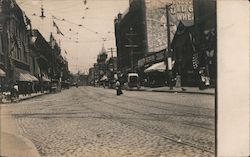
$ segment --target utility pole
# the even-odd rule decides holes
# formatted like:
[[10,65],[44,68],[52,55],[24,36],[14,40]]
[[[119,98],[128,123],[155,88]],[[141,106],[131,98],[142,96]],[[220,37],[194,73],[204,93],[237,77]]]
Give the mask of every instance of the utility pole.
[[113,52],[115,51],[112,51],[116,48],[112,48],[112,47],[107,50],[110,50],[111,54],[111,58],[113,58]]
[[110,81],[114,80],[112,81],[116,80],[113,78],[115,78],[115,74],[117,74],[117,70],[115,68],[115,64],[114,66],[115,62],[113,56],[113,52],[116,51],[115,48],[111,48],[113,47],[109,48],[108,47],[108,52],[112,53],[111,54],[111,58],[110,56],[109,62],[107,66],[109,73],[108,77],[109,83],[110,88],[112,84],[113,83]]
[[131,66],[131,72],[134,72],[134,64],[133,66],[134,62],[133,64],[134,61],[133,54],[134,56],[133,49],[139,46],[134,44],[133,45],[132,39],[133,37],[137,35],[137,34],[133,32],[134,30],[131,26],[128,34],[127,32],[126,35],[127,36],[129,41],[129,45],[125,45],[125,47],[130,48],[130,56],[131,64],[130,62]]
[[52,67],[51,74],[52,72],[51,78],[51,82],[54,78],[55,72],[55,66],[54,62],[55,56],[54,58],[55,49],[54,51],[55,45],[54,37],[53,37],[51,33],[51,62],[52,60],[51,65],[51,69]]
[[108,49],[108,53],[109,51],[111,53],[111,57],[112,65],[113,72],[115,72],[114,60],[113,56],[113,52],[116,51],[114,47],[113,49],[112,47]]
[[166,19],[167,25],[166,23],[167,29],[167,50],[166,48],[167,52],[167,58],[165,53],[166,63],[167,63],[166,66],[166,73],[168,73],[167,77],[168,76],[169,87],[171,91],[173,89],[172,80],[172,52],[171,48],[170,33],[170,26],[169,13],[169,9],[172,5],[173,4],[168,4],[165,6],[166,12]]

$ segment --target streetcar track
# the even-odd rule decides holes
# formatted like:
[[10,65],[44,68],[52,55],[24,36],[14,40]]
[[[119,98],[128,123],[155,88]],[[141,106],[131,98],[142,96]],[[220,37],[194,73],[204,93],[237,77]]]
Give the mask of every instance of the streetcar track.
[[[154,100],[143,98],[130,96],[124,95],[121,96],[123,97],[132,98],[137,100],[139,99],[143,101],[146,101],[144,100],[149,101],[159,103],[166,105],[179,106],[189,108],[205,109],[210,110],[214,110],[214,109],[206,107],[201,107],[189,105],[185,105],[176,103],[165,102]],[[105,97],[111,98],[115,98],[110,96],[109,97],[106,95],[102,93],[100,93],[96,91],[95,92],[96,94],[101,95]],[[89,88],[88,86],[87,88]],[[132,92],[134,92],[133,90]]]
[[[150,116],[150,115],[139,112],[134,110],[119,106],[115,104],[107,103],[110,105],[115,106],[119,108],[126,109],[124,110],[129,110],[138,114],[141,114],[146,116]],[[196,115],[192,113],[187,113],[192,115],[190,115],[190,117],[192,116],[196,118],[213,118],[212,116],[200,115]],[[144,105],[136,103],[138,105],[150,107],[162,110],[170,111],[169,109],[154,107],[156,106],[146,105],[144,103]],[[170,117],[171,116],[176,116],[189,117],[185,115],[171,114],[164,114],[167,115]],[[205,129],[207,129],[213,131],[215,130],[213,129],[207,128],[202,126],[192,125],[195,127],[201,127]],[[91,98],[97,101],[101,101],[102,100],[95,98]],[[158,118],[160,117],[158,117],[153,115],[150,117]],[[187,122],[186,125],[191,125],[190,123],[188,124]],[[103,101],[101,102],[108,103],[104,101]],[[181,122],[184,124],[186,123]],[[163,118],[166,119],[166,118],[167,117]],[[119,100],[118,98],[117,100]],[[134,100],[133,102],[135,102]],[[172,111],[174,111],[173,109]]]
[[[125,125],[131,126],[138,129],[139,130],[149,133],[156,136],[161,137],[167,140],[169,140],[175,143],[188,146],[199,150],[204,151],[202,152],[214,153],[213,148],[213,147],[206,146],[207,144],[203,145],[199,142],[198,141],[194,142],[191,141],[186,139],[182,139],[180,142],[178,138],[172,138],[177,135],[167,132],[168,136],[166,135],[157,133],[158,130],[152,126],[148,128],[144,126],[148,125],[146,123],[142,124],[141,123],[139,124],[133,121],[127,121],[129,120],[123,118],[123,119],[113,116],[112,113],[103,111],[97,110],[88,106],[88,102],[92,102],[91,106],[92,105],[97,107],[101,104],[97,102],[101,102],[112,107],[118,108],[122,110],[125,110],[142,115],[155,119],[159,119],[159,117],[150,115],[151,114],[144,114],[140,112],[127,108],[118,106],[112,103],[108,103],[99,98],[102,98],[100,97],[106,98],[107,96],[99,94],[94,92],[92,93],[99,95],[97,98],[92,95],[91,95],[85,91],[81,90],[85,97],[90,100],[85,103],[80,101],[82,100],[80,99],[74,99],[75,103],[83,108],[91,111],[94,113],[98,113],[102,116],[96,116],[96,118],[99,118],[112,120],[117,121]],[[41,145],[43,145],[43,142],[35,139],[37,138],[26,133],[27,135],[31,136],[33,141],[35,141],[36,144],[40,151],[39,151],[41,154]],[[59,105],[56,107],[62,107],[68,105]],[[201,128],[201,126],[192,126],[194,127]],[[185,125],[191,126],[193,125],[186,124]],[[113,98],[115,97],[107,97],[109,98]],[[187,106],[185,105],[181,105],[185,107]],[[151,107],[153,106],[150,106],[146,105],[146,106]],[[116,100],[120,100],[116,98],[115,98]],[[136,101],[131,101],[134,102]],[[164,102],[159,102],[162,103]]]
[[[186,141],[179,141],[179,139],[175,139],[165,135],[160,135],[153,133],[147,129],[144,129],[146,128],[142,126],[138,126],[138,124],[136,124],[130,121],[125,121],[121,119],[111,119],[114,120],[119,121],[121,123],[128,125],[128,124],[133,126],[134,127],[135,127],[140,130],[150,133],[154,135],[159,136],[165,139],[167,139],[176,143],[183,144],[181,145],[186,145],[197,149],[211,153],[215,153],[214,152],[211,147],[201,146],[203,147],[199,146],[200,144],[190,142]],[[110,113],[102,111],[95,110],[92,108],[87,107],[90,109],[95,112],[97,112],[101,114],[107,115],[111,117],[113,116]],[[92,99],[96,101],[101,101],[97,99],[92,97],[89,95],[84,91],[85,92],[81,91],[85,94],[86,97],[87,95],[87,98]],[[153,129],[153,130],[157,131],[154,129]],[[172,134],[172,135],[176,136],[173,134]],[[104,103],[106,104],[105,101]],[[137,112],[136,110],[135,112]]]
[[[168,106],[170,105],[175,107],[179,107],[183,109],[183,107],[190,108],[195,108],[203,110],[203,109],[210,110],[212,110],[208,112],[212,112],[213,110],[213,109],[201,107],[197,107],[188,105],[185,105],[173,103],[164,102],[152,100],[140,98],[137,99],[137,98],[123,95],[123,96],[119,98],[126,97],[135,99],[137,100],[136,101],[132,101],[135,102],[138,104],[136,105],[146,106],[154,108],[159,108],[157,109],[165,110],[169,111],[169,108],[162,108],[162,107],[160,108],[155,106],[149,105],[143,105],[136,102],[138,99],[142,99],[139,101],[151,101],[151,102],[153,101],[154,103],[163,104],[164,106]],[[101,96],[102,96],[106,98],[117,99],[115,100],[120,100],[120,99],[109,96],[107,96],[101,93],[95,92],[94,93]],[[207,116],[204,118],[215,118],[212,116]],[[194,113],[190,113],[188,114],[192,114]],[[129,99],[131,101],[133,100]],[[195,114],[194,116],[196,116]],[[198,114],[197,116],[199,116]]]
[[[159,121],[159,117],[153,115],[147,114],[145,114],[141,112],[137,111],[127,108],[119,106],[115,104],[102,101],[98,99],[93,98],[95,99],[94,100],[103,102],[104,103],[110,106],[117,107],[115,108],[120,108],[124,110],[130,111],[136,113],[140,115],[151,117],[155,119],[156,117]],[[201,128],[215,132],[214,131],[214,129],[209,128],[198,125],[193,124],[186,122],[180,122],[180,123],[190,126]],[[161,118],[161,121],[170,122],[177,122],[174,120],[169,120],[166,116],[166,119],[165,117],[163,121]]]

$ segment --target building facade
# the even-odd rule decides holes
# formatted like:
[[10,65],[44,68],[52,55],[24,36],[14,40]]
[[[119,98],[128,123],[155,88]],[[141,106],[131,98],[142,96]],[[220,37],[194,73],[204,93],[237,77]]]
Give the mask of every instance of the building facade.
[[[118,69],[124,69],[126,67],[131,67],[131,60],[137,64],[138,60],[142,59],[146,55],[150,53],[156,53],[165,49],[168,47],[167,42],[167,28],[166,23],[167,19],[167,15],[166,11],[168,10],[169,14],[170,28],[170,37],[171,42],[177,29],[178,24],[181,21],[187,25],[193,25],[194,18],[193,11],[193,5],[192,0],[131,0],[129,8],[125,13],[119,14],[115,20],[116,43],[117,47],[118,65]],[[167,10],[165,5],[169,5],[172,4]],[[131,48],[128,46],[131,46],[133,51],[133,55],[131,55]],[[130,32],[129,28],[133,28],[133,32]],[[133,43],[131,43],[131,36],[133,37],[132,39]]]
[[134,1],[130,1],[129,7],[123,14],[119,13],[117,17],[114,21],[115,26],[116,46],[117,48],[118,70],[122,72],[131,71],[135,70],[137,65],[137,61],[144,56],[147,52],[147,42],[145,14],[145,2],[142,0],[132,0]]
[[[14,84],[18,83],[20,94],[27,91],[32,92],[37,91],[39,86],[41,86],[41,81],[45,81],[49,82],[51,80],[48,78],[62,78],[63,74],[67,72],[68,74],[68,64],[66,60],[60,55],[61,50],[59,45],[55,42],[53,42],[54,46],[52,50],[52,42],[47,42],[42,35],[38,30],[32,30],[31,20],[28,18],[14,0],[2,0],[0,3],[0,83],[1,91],[11,90],[10,89]],[[56,73],[52,73],[53,70]]]
[[[166,27],[167,19],[167,10],[169,14],[170,32],[170,38],[171,42],[177,29],[177,27],[180,21],[190,26],[193,25],[194,18],[193,9],[193,0],[145,0],[145,5],[146,5],[145,9],[146,15],[147,35],[148,53],[151,53],[158,52],[168,47],[167,38],[167,25]],[[168,7],[170,8],[166,8],[166,5],[170,6]]]
[[32,30],[32,42],[31,46],[32,50],[32,55],[33,59],[32,61],[33,66],[32,66],[31,70],[33,74],[34,75],[42,81],[48,81],[49,79],[49,72],[50,64],[52,61],[52,53],[51,48],[48,42],[47,42],[39,31],[39,30],[34,29],[36,30]]
[[37,78],[33,76],[31,72],[32,62],[32,58],[30,48],[31,39],[32,31],[31,23],[27,16],[23,12],[14,0],[5,0],[0,2],[1,4],[1,17],[0,21],[2,30],[0,38],[1,44],[1,68],[5,71],[6,75],[4,82],[1,84],[5,86],[10,86],[17,82],[30,81],[37,81]]
[[[167,51],[171,49],[172,66],[172,70],[174,73],[173,78],[176,75],[182,75],[183,84],[197,85],[202,74],[202,68],[204,72],[205,78],[211,81],[206,83],[214,82],[216,73],[216,28],[216,13],[215,15],[216,8],[214,0],[134,0],[130,0],[130,8],[123,14],[118,14],[118,16],[115,20],[118,63],[118,67],[128,67],[132,59],[135,58],[128,55],[130,51],[124,51],[127,49],[121,49],[132,44],[130,43],[126,43],[127,33],[121,33],[124,28],[129,28],[132,24],[130,23],[140,23],[140,30],[145,31],[139,35],[134,31],[135,36],[145,43],[141,51],[143,55],[137,58],[138,64],[137,72],[141,73],[143,76],[143,71],[150,66],[159,62],[165,61],[166,70],[168,66],[167,57],[171,54]],[[132,19],[138,17],[138,15],[133,15],[133,11],[130,11],[131,6],[137,7],[137,10],[142,12],[136,22],[130,20],[126,21],[126,17],[130,17]],[[169,28],[169,37],[168,34],[167,28]],[[135,48],[138,44],[134,44]],[[140,3],[140,6],[135,5]],[[167,26],[167,21],[170,24]],[[167,42],[169,38],[170,43]],[[121,55],[127,55],[126,57]]]
[[199,54],[200,62],[202,64],[198,65],[204,69],[204,74],[207,78],[208,77],[209,84],[213,85],[213,87],[216,83],[217,71],[217,38],[216,17],[216,1],[214,0],[194,0],[194,4],[195,24],[195,28],[197,36],[196,35],[197,54]]

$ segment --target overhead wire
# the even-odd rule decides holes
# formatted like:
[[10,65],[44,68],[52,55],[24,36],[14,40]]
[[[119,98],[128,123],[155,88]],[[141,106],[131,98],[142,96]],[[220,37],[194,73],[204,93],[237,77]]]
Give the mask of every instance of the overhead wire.
[[[81,27],[82,27],[91,32],[98,35],[102,35],[102,37],[105,36],[107,36],[97,31],[91,29],[87,27],[82,24],[81,23]],[[80,25],[76,23],[65,19],[66,18],[58,19],[60,18],[56,18],[55,20],[59,20],[60,21],[69,23],[74,25],[78,26]],[[50,11],[47,12],[52,15],[55,13],[52,14]],[[46,10],[48,10],[47,8]],[[92,16],[91,18],[93,18]]]
[[[97,18],[102,19],[98,17],[87,17],[86,16],[86,11],[87,10],[83,10],[85,12],[83,12],[85,19],[81,18],[81,22],[80,24],[64,18],[55,18],[47,16],[46,18],[51,19],[57,21],[61,22],[65,22],[73,25],[78,27],[71,30],[73,30],[77,29],[77,34],[78,32],[76,39],[74,38],[72,34],[67,34],[70,32],[64,33],[64,35],[62,41],[67,43],[72,42],[76,43],[76,47],[79,43],[91,43],[100,42],[103,40],[79,40],[79,34],[82,30],[86,30],[100,37],[97,38],[104,38],[105,35],[106,39],[105,41],[113,41],[116,39],[112,39],[106,36],[108,35],[94,30],[88,27],[83,25],[84,21],[85,20],[89,18],[94,19],[94,18],[99,19]],[[52,9],[45,8],[45,11],[52,16],[56,14],[62,10],[64,11],[68,11],[75,8],[75,2],[74,5],[72,5],[65,7],[60,8]],[[34,7],[40,8],[40,7],[33,5],[32,5],[29,3],[24,3],[28,1],[24,0],[20,0],[19,2],[23,7],[31,9],[34,9]],[[72,0],[53,0],[53,2],[72,2]],[[33,16],[34,16],[41,18],[38,15],[34,14]],[[84,2],[81,0],[74,0],[79,2]],[[110,34],[115,32],[109,31],[109,35]],[[105,0],[108,1],[117,1],[115,0]],[[102,7],[105,8],[112,8],[110,7]],[[87,0],[89,1],[88,2],[92,1],[92,0]],[[93,1],[99,1],[97,0],[93,0]],[[45,1],[45,2],[48,0],[42,0]],[[78,51],[78,46],[77,49],[76,51]],[[83,7],[83,9],[84,9],[84,4]],[[37,0],[40,1],[42,1],[41,0]],[[126,1],[128,0],[123,0]],[[71,51],[66,51],[69,52]],[[100,0],[102,1],[104,0]]]

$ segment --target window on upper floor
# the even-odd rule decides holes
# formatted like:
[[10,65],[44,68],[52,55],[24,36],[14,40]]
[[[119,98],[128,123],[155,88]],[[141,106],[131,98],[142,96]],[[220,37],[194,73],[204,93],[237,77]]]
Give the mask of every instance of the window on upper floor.
[[3,54],[3,44],[2,35],[0,35],[0,54]]
[[2,11],[2,2],[0,2],[0,14]]

